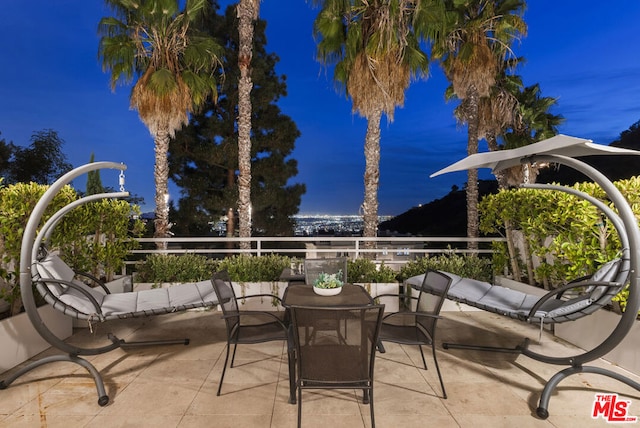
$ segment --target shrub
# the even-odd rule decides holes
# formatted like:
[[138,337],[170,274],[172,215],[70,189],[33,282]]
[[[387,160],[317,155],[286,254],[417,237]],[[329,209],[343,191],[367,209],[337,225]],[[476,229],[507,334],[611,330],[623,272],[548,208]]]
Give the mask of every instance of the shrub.
[[399,280],[403,281],[413,276],[423,274],[428,270],[440,270],[452,273],[461,276],[489,282],[493,279],[491,259],[486,258],[482,258],[475,255],[462,255],[451,252],[434,256],[427,256],[408,262],[402,267],[398,276]]
[[[534,189],[514,189],[487,196],[479,203],[480,217],[480,230],[485,233],[495,233],[505,236],[507,223],[523,236],[521,252],[515,241],[511,244],[512,255],[505,249],[496,254],[494,265],[499,273],[506,269],[513,270],[510,261],[517,260],[526,268],[529,283],[552,288],[582,276],[589,275],[596,271],[601,263],[607,262],[616,256],[621,247],[619,237],[611,221],[603,216],[596,206],[586,200],[564,192]],[[625,197],[636,214],[640,214],[640,176],[614,182]],[[578,190],[601,200],[612,207],[603,190],[592,181],[573,185]]]
[[70,212],[56,229],[54,236],[60,243],[60,250],[65,261],[76,270],[89,273],[106,281],[111,281],[117,272],[121,271],[124,265],[124,260],[132,249],[138,248],[139,243],[131,237],[139,237],[144,229],[144,223],[140,220],[129,220],[133,216],[138,217],[140,213],[139,207],[130,205],[126,200],[103,199],[82,206]]
[[291,257],[273,254],[258,256],[245,255],[241,254],[226,258],[219,261],[217,270],[227,270],[232,281],[245,282],[278,281],[283,270],[290,265]]
[[[525,244],[523,253],[510,254],[504,249],[493,258],[497,272],[509,267],[509,260],[516,260],[529,268],[530,277],[528,282],[540,284],[546,288],[553,288],[579,277],[593,274],[601,264],[617,257],[621,247],[620,239],[611,221],[603,216],[595,206],[582,198],[560,192],[532,189],[508,190],[486,197],[480,202],[481,220],[480,228],[482,232],[505,234],[505,223],[507,219],[515,229],[522,232]],[[640,215],[640,175],[628,179],[616,181],[614,184],[626,198],[636,216]],[[604,191],[594,182],[575,183],[575,189],[601,200],[613,208]],[[621,307],[626,307],[627,294],[623,289],[612,301],[619,302]],[[541,262],[534,267],[533,259],[535,255]]]
[[[213,271],[227,270],[232,281],[237,282],[274,282],[278,281],[283,270],[291,265],[292,261],[300,260],[286,256],[274,254],[256,256],[240,254],[218,260],[210,259],[204,256],[189,253],[180,255],[151,255],[136,264],[136,271],[134,277],[136,282],[148,282],[156,284],[167,282],[194,282],[210,278]],[[348,260],[348,282],[373,283],[382,283],[397,282],[397,272],[382,263],[378,268],[372,260],[364,259]]]
[[156,284],[177,282],[181,283],[190,282],[195,282],[203,280],[210,279],[217,266],[216,261],[201,255],[189,253],[181,255],[166,255],[154,254],[150,255],[143,261],[137,263],[134,278],[135,282],[148,282]]
[[382,263],[378,268],[372,260],[364,258],[353,260],[349,260],[347,266],[347,281],[351,283],[386,283],[397,282],[396,273],[395,271]]
[[[617,302],[621,311],[624,312],[626,309],[628,299],[629,295],[629,291],[628,284],[625,288],[620,291],[617,295],[612,298],[612,302]],[[640,311],[638,314],[638,318],[640,318]]]

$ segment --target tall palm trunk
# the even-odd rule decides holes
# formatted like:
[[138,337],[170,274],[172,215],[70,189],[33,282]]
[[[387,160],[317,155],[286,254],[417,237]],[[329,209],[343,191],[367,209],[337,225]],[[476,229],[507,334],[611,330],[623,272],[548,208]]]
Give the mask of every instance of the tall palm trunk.
[[[169,175],[168,152],[170,139],[168,130],[165,128],[160,130],[154,135],[155,149],[155,157],[154,176],[156,193],[155,194],[155,218],[154,222],[155,228],[154,237],[159,238],[164,238],[169,237],[169,231],[170,227],[169,220],[169,203],[168,205],[169,194],[168,185]],[[160,242],[156,244],[158,249],[167,249],[167,242]]]
[[[250,96],[252,88],[251,69],[254,22],[257,16],[257,0],[241,0],[237,7],[237,15],[239,19],[239,50],[238,63],[240,71],[240,77],[238,85],[238,156],[239,170],[238,189],[239,193],[238,198],[239,235],[242,239],[251,237],[251,134],[251,119],[252,109]],[[250,249],[250,240],[239,243],[241,249]]]
[[[364,149],[365,158],[364,191],[363,214],[363,237],[376,237],[378,224],[378,197],[379,175],[380,151],[380,125],[382,113],[382,109],[378,108],[371,116],[367,118],[367,130]],[[375,247],[375,242],[366,242],[364,247],[370,249]]]
[[[233,237],[235,233],[235,226],[236,222],[234,208],[233,206],[229,206],[227,210],[227,226],[226,237]],[[227,169],[227,185],[229,189],[233,189],[236,185],[235,176],[235,170],[231,168]],[[227,248],[231,249],[234,247],[234,243],[230,241],[226,243]]]
[[[467,237],[472,239],[479,237],[478,202],[478,173],[477,169],[470,169],[468,172],[466,196],[467,206]],[[478,152],[479,118],[478,114],[479,104],[479,96],[477,91],[472,84],[467,94],[466,100],[468,104],[467,118],[468,130],[467,154],[471,155]],[[478,245],[477,241],[469,241],[468,248],[472,250],[478,250]]]

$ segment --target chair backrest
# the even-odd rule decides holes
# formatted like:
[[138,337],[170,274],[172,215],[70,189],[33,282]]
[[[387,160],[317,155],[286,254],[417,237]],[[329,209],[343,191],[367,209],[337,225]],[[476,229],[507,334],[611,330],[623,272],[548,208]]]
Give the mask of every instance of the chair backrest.
[[[368,305],[366,306],[340,307],[315,307],[291,306],[291,313],[294,339],[296,347],[298,377],[304,387],[305,382],[329,385],[336,388],[347,388],[351,385],[359,385],[370,386],[372,381],[376,346],[385,305]],[[335,320],[337,329],[316,331],[315,328],[319,322],[326,323],[327,319]]]
[[220,306],[225,317],[228,332],[231,336],[239,324],[239,316],[233,316],[233,314],[237,314],[239,310],[238,304],[235,292],[233,288],[232,282],[227,271],[222,271],[213,273],[212,280],[213,286]]
[[594,285],[585,287],[584,291],[576,297],[561,301],[561,304],[550,309],[544,316],[554,322],[563,322],[569,320],[575,320],[594,312],[611,302],[612,298],[628,283],[629,267],[629,263],[627,259],[615,259],[603,264],[591,277],[589,281],[611,283],[617,283],[617,286],[610,286]]
[[340,280],[346,283],[347,277],[347,258],[341,257],[339,258],[307,259],[305,259],[304,263],[305,283],[308,285],[313,285],[318,277],[321,273],[332,274],[341,274]]
[[[440,272],[429,270],[425,274],[418,298],[416,311],[426,313],[433,315],[439,315],[441,309],[452,281],[451,277]],[[418,317],[416,322],[428,331],[433,331],[437,319],[428,317]]]
[[[75,316],[79,314],[89,315],[99,312],[97,306],[101,306],[105,294],[85,284],[81,281],[75,279],[76,273],[59,256],[53,253],[49,253],[43,258],[35,262],[35,266],[32,269],[38,290],[45,300],[57,309]],[[64,282],[74,284],[76,288],[73,288]]]
[[[625,264],[622,259],[614,259],[601,265],[598,269],[589,279],[593,281],[614,282],[621,282],[626,284],[629,268],[624,266]],[[585,291],[592,300],[598,300],[606,294],[610,287],[599,286],[595,285],[587,288]],[[617,294],[617,291],[613,294],[613,295]],[[620,275],[622,272],[623,276]]]

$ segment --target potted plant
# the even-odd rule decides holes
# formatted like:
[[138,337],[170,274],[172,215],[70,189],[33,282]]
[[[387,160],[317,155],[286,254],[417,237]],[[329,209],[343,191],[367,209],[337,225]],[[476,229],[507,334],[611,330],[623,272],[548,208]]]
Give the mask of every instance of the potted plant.
[[342,290],[343,282],[338,278],[342,277],[342,270],[332,274],[324,273],[320,273],[315,281],[313,285],[313,289],[316,294],[324,296],[330,296],[339,294]]

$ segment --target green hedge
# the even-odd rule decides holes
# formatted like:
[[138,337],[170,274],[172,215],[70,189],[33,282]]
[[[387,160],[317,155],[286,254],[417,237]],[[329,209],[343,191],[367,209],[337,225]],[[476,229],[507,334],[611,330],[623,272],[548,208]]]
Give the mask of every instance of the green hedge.
[[278,281],[283,270],[291,264],[291,257],[273,254],[259,256],[241,255],[237,255],[223,259],[218,262],[217,270],[227,270],[231,279],[237,282],[249,282]]
[[178,256],[174,255],[168,255],[154,254],[148,256],[145,260],[136,263],[136,270],[133,277],[134,282],[158,283],[189,282],[195,282],[211,278],[212,272],[216,270],[217,266],[215,261],[204,256],[195,254],[186,254]]
[[[269,282],[278,281],[283,270],[298,260],[287,256],[271,254],[261,256],[237,255],[218,260],[195,254],[171,255],[149,255],[144,261],[136,263],[135,282],[163,283],[168,282],[194,282],[210,278],[214,271],[226,270],[234,282]],[[347,272],[347,281],[353,283],[383,283],[400,282],[412,276],[425,273],[427,269],[438,269],[483,280],[491,280],[491,265],[489,259],[451,253],[437,256],[425,257],[407,263],[398,273],[383,263],[378,266],[374,261],[362,258],[348,261]]]
[[452,252],[431,256],[426,256],[406,263],[400,270],[398,277],[401,282],[413,276],[423,274],[428,270],[440,270],[452,273],[461,276],[489,282],[493,280],[493,271],[490,259],[471,255],[457,254]]
[[370,259],[361,258],[354,260],[349,260],[347,266],[347,281],[351,283],[388,283],[397,282],[397,272],[382,263],[379,267]]
[[[502,272],[506,269],[512,270],[509,260],[517,260],[526,276],[527,266],[533,277],[515,279],[528,280],[530,284],[542,285],[546,288],[553,288],[580,277],[594,273],[600,265],[616,257],[621,248],[620,241],[612,223],[600,213],[596,207],[583,199],[563,192],[534,189],[501,190],[498,194],[486,196],[479,204],[480,216],[480,228],[483,233],[506,236],[505,226],[507,222],[522,234],[526,243],[526,254],[510,254],[505,243],[498,243],[493,263],[496,272]],[[640,177],[634,177],[629,179],[617,181],[614,184],[628,200],[636,215],[640,216]],[[613,208],[602,189],[594,183],[587,182],[574,185],[575,189],[602,200]],[[531,268],[534,257],[542,261],[535,268]]]

